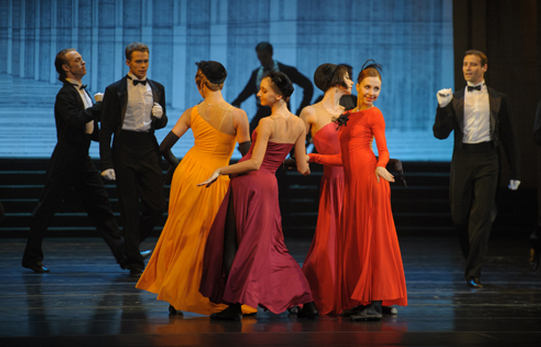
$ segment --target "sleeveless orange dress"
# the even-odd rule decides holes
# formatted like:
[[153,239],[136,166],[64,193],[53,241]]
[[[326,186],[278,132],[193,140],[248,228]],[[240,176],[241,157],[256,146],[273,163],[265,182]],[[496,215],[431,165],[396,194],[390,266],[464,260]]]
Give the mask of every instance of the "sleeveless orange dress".
[[[221,175],[211,187],[198,187],[197,184],[204,181],[218,168],[228,165],[237,141],[235,136],[218,131],[199,115],[196,107],[194,107],[191,116],[194,139],[195,144],[184,157],[176,169],[172,181],[169,200],[168,218],[148,264],[136,287],[159,295],[156,299],[168,302],[178,310],[193,312],[206,315],[224,310],[227,306],[212,303],[198,292],[202,273],[202,262],[208,233],[228,188],[230,179],[226,176]],[[243,313],[253,313],[257,310],[244,306]]]

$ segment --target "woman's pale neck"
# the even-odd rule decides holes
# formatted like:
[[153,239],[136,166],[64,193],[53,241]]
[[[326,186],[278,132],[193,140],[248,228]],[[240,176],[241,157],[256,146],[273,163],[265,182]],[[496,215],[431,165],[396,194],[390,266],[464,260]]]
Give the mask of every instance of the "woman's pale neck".
[[271,108],[272,114],[277,114],[275,113],[281,114],[284,116],[285,116],[291,112],[288,110],[286,102],[282,99],[274,103]]
[[355,109],[351,110],[354,112],[367,110],[375,106],[373,105],[358,105]]
[[341,113],[342,109],[340,102],[341,97],[346,94],[339,91],[339,92],[334,91],[335,88],[331,88],[325,92],[324,96],[321,102],[324,107],[329,111],[334,111],[330,113]]
[[212,91],[206,88],[205,87],[205,91],[204,98],[205,102],[209,104],[215,104],[224,100],[222,94],[221,90],[216,91]]

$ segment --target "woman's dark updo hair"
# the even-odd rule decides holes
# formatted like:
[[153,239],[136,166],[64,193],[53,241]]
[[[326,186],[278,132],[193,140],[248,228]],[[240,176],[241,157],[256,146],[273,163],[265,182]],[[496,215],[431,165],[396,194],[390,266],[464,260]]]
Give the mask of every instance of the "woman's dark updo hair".
[[[337,65],[329,63],[319,65],[314,74],[314,82],[317,87],[324,92],[326,92],[331,88],[340,86],[347,89],[349,87],[345,81],[346,73],[350,74],[349,73],[348,66],[341,64],[342,65]],[[350,75],[349,78],[353,78]]]
[[195,63],[198,67],[195,78],[196,83],[199,89],[202,89],[203,83],[209,90],[214,91],[222,90],[225,80],[227,76],[227,72],[225,68],[221,63],[214,61],[202,61]]
[[272,71],[265,77],[269,77],[271,81],[271,86],[275,92],[283,97],[287,101],[293,92],[294,88],[292,83],[288,77],[288,76],[281,72],[277,71]]

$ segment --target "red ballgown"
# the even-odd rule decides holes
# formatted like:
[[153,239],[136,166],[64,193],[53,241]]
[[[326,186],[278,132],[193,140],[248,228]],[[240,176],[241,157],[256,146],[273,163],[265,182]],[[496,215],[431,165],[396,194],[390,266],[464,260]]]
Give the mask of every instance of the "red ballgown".
[[[342,126],[339,132],[341,155],[328,155],[310,154],[311,160],[326,165],[343,165],[345,177],[344,200],[339,225],[339,234],[337,249],[337,305],[342,309],[348,309],[358,305],[367,305],[374,301],[383,301],[382,305],[407,305],[407,291],[400,249],[391,209],[389,183],[381,178],[378,184],[375,172],[376,166],[385,167],[389,159],[385,136],[385,123],[380,110],[374,106],[366,110],[350,113],[347,125]],[[380,160],[376,159],[371,147],[373,137],[375,136]]]
[[[337,272],[336,250],[338,233],[338,225],[339,217],[342,207],[344,187],[344,171],[342,167],[325,165],[320,185],[320,194],[317,224],[312,243],[303,265],[303,271],[309,283],[316,306],[320,314],[338,313],[342,312],[336,305],[337,294],[336,290]],[[340,154],[340,144],[335,123],[329,123],[317,131],[314,135],[314,144],[319,154]]]

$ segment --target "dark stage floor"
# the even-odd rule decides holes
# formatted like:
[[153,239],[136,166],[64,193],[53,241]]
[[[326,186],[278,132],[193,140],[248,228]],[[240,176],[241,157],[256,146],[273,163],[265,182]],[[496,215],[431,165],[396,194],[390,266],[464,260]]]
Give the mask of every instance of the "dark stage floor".
[[[386,346],[541,346],[541,271],[533,272],[528,267],[528,250],[526,241],[496,240],[491,241],[490,256],[482,277],[485,288],[477,290],[466,287],[462,274],[463,264],[456,239],[446,237],[409,237],[400,238],[409,295],[409,307],[400,307],[398,316],[385,316],[381,322],[356,323],[339,316],[322,316],[316,321],[301,320],[287,314],[275,315],[259,310],[256,317],[244,319],[240,322],[211,322],[208,317],[187,313],[182,317],[169,317],[167,303],[154,300],[156,295],[134,289],[135,281],[116,265],[104,242],[93,238],[45,239],[45,263],[51,270],[50,274],[39,275],[21,267],[20,262],[25,239],[0,239],[0,346],[288,346],[346,346],[361,345]],[[292,254],[301,263],[308,249],[309,241],[285,240]],[[156,240],[144,244],[145,248],[152,248]]]

